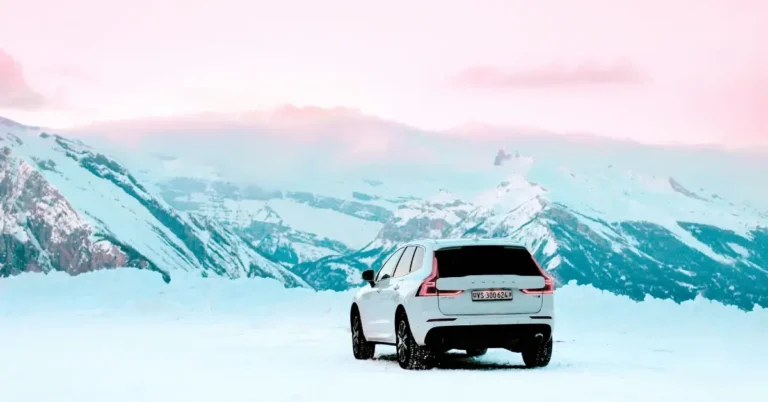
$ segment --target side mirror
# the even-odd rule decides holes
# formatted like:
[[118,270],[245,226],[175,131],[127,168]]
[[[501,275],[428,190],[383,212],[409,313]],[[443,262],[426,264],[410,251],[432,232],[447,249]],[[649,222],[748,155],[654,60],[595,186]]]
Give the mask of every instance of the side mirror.
[[362,272],[362,280],[369,283],[372,288],[374,285],[374,276],[375,274],[373,270],[366,270]]

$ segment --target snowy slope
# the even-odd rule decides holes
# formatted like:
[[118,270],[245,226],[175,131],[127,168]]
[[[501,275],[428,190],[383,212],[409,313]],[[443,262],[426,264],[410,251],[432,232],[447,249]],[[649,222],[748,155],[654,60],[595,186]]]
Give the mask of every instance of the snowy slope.
[[[44,256],[51,251],[55,260],[39,270],[47,271],[54,269],[77,273],[86,269],[66,269],[72,262],[64,248],[57,246],[52,250],[40,246],[41,239],[49,240],[48,231],[64,231],[68,235],[78,230],[87,234],[73,239],[92,247],[120,254],[119,258],[100,264],[106,257],[89,260],[89,270],[122,265],[130,261],[136,261],[133,265],[161,272],[168,281],[172,272],[182,270],[206,275],[210,273],[232,277],[249,276],[264,276],[277,278],[289,285],[306,285],[303,281],[280,266],[263,257],[241,237],[217,222],[201,217],[178,212],[154,195],[127,170],[113,158],[97,152],[81,142],[6,121],[0,121],[0,146],[8,162],[6,171],[17,173],[9,177],[18,187],[26,181],[19,178],[30,173],[37,176],[46,190],[31,195],[30,205],[20,208],[14,193],[0,195],[6,205],[14,204],[16,215],[31,215],[30,223],[42,219],[46,224],[45,229],[23,234],[9,225],[4,214],[4,232],[14,234],[18,242],[33,244],[39,255]],[[34,202],[42,193],[60,204],[57,210],[41,208],[39,202]],[[15,273],[26,263],[17,259],[6,273]],[[77,244],[68,244],[69,248],[82,252]]]
[[[362,247],[366,242],[359,239],[373,238],[390,214],[389,210],[351,200],[328,199],[328,205],[322,205],[322,201],[314,199],[313,195],[306,196],[300,193],[280,192],[268,195],[230,194],[214,185],[224,183],[213,183],[200,192],[189,192],[171,198],[170,202],[182,209],[196,212],[237,227],[246,227],[255,221],[269,223],[272,218],[300,232],[311,233],[323,238],[340,242],[354,248]],[[168,195],[174,191],[170,183],[161,183],[161,187]],[[210,183],[197,182],[202,186]]]
[[[504,395],[518,399],[544,401],[632,402],[694,400],[702,402],[732,400],[755,402],[764,401],[765,363],[768,353],[763,337],[768,331],[768,310],[761,309],[747,313],[699,298],[681,305],[651,298],[639,303],[587,287],[568,285],[557,290],[557,324],[552,362],[544,369],[524,370],[519,355],[502,350],[492,350],[483,358],[465,359],[456,351],[441,362],[442,366],[422,373],[405,372],[396,365],[393,347],[379,346],[374,361],[357,361],[352,357],[348,327],[350,293],[318,292],[302,289],[286,289],[272,280],[230,280],[180,276],[169,284],[138,270],[87,273],[73,280],[63,274],[25,275],[0,280],[0,388],[0,400],[18,402],[61,401],[165,402],[170,400],[234,402],[260,400],[271,401],[389,401],[395,393],[401,401],[491,399]],[[371,392],[370,383],[396,384],[391,392]]]
[[218,180],[205,180],[187,177],[168,180],[158,183],[161,193],[167,202],[179,210],[202,215],[227,225],[247,239],[256,247],[274,261],[287,266],[315,260],[328,256],[344,254],[364,246],[375,236],[392,214],[396,202],[386,203],[382,206],[354,194],[347,198],[326,197],[304,192],[269,190],[254,184],[240,184]]

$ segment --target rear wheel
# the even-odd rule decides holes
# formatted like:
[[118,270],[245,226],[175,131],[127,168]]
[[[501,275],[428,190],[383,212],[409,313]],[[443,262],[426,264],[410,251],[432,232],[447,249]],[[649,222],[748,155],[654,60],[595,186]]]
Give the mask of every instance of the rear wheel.
[[422,370],[431,368],[435,365],[436,356],[428,347],[418,345],[415,340],[411,332],[407,317],[405,313],[400,313],[396,320],[396,337],[397,357],[398,363],[401,368],[409,370]]
[[354,309],[351,315],[351,324],[352,344],[353,354],[356,359],[361,360],[373,359],[375,352],[375,344],[367,341],[364,335],[360,314],[358,310]]
[[488,349],[486,348],[477,348],[473,349],[470,349],[466,350],[466,356],[469,357],[478,357],[482,356],[486,354]]
[[539,367],[544,367],[548,365],[551,359],[552,353],[552,338],[545,342],[538,341],[522,350],[522,357],[526,367],[532,368]]

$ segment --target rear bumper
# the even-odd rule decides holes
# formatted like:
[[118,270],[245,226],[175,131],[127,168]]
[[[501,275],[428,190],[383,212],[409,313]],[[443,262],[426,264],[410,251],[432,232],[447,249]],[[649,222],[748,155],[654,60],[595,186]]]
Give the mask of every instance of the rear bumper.
[[522,342],[526,342],[535,338],[537,334],[541,334],[545,340],[551,339],[554,328],[554,316],[550,313],[539,312],[535,314],[497,315],[475,316],[439,316],[430,318],[426,316],[414,317],[409,317],[412,332],[417,344],[449,349],[490,348],[502,348],[513,349]]
[[428,346],[443,349],[499,348],[515,349],[522,344],[529,343],[539,337],[543,340],[551,339],[552,327],[547,324],[501,324],[498,325],[441,326],[433,328],[427,331],[424,342]]
[[504,348],[516,350],[520,343],[533,339],[540,332],[546,341],[551,338],[555,325],[554,295],[543,296],[542,305],[539,311],[519,314],[481,315],[444,315],[439,309],[437,298],[431,297],[412,297],[406,307],[412,334],[419,345],[430,343],[434,346],[447,349],[482,348]]

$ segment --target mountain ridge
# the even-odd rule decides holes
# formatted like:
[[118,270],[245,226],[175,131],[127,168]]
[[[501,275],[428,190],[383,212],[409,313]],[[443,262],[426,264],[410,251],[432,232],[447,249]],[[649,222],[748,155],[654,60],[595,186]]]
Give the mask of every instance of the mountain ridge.
[[[103,254],[90,255],[107,268],[127,265],[159,272],[165,281],[170,281],[173,271],[179,269],[232,277],[249,276],[265,276],[277,279],[289,286],[308,286],[305,282],[287,270],[263,257],[241,237],[217,223],[198,216],[178,213],[153,194],[116,160],[95,151],[83,143],[18,125],[6,126],[1,136],[3,191],[4,218],[2,232],[6,246],[0,252],[0,260],[4,260],[2,276],[21,273],[23,267],[35,271],[26,262],[10,256],[22,252],[27,257],[52,255],[57,258],[40,271],[61,270],[75,274],[83,269],[68,269],[84,257],[81,252],[93,254],[100,250],[92,250],[93,243],[118,256],[107,263]],[[47,198],[61,207],[55,219],[43,220],[47,209],[38,208]],[[49,242],[50,234],[60,232],[69,237],[67,242]],[[69,230],[62,216],[78,222],[78,227]],[[42,222],[37,228],[30,227],[29,222]],[[16,225],[7,217],[15,217]],[[31,214],[31,220],[23,219]]]
[[[360,271],[377,266],[400,244],[418,238],[471,237],[506,238],[527,247],[560,284],[575,281],[641,300],[645,295],[682,301],[702,296],[745,309],[768,305],[768,216],[757,199],[743,198],[741,193],[726,191],[753,176],[731,183],[692,180],[693,175],[651,166],[643,155],[627,159],[610,153],[598,158],[554,146],[526,151],[524,142],[517,147],[473,148],[433,142],[429,147],[445,159],[439,166],[429,165],[431,158],[395,171],[388,165],[337,175],[339,171],[322,165],[337,154],[308,153],[313,171],[301,181],[261,181],[261,177],[227,177],[219,167],[231,163],[231,158],[197,160],[178,148],[132,160],[136,151],[120,153],[121,162],[80,142],[19,125],[6,125],[0,129],[0,148],[39,173],[79,215],[102,233],[100,247],[116,247],[122,257],[151,263],[168,278],[178,269],[231,278],[261,276],[276,278],[287,285],[344,291],[360,285]],[[43,214],[28,205],[13,210],[15,222],[28,212]],[[223,138],[210,152],[226,152],[234,146]],[[258,159],[264,172],[274,172],[273,159]],[[7,195],[0,197],[8,211],[18,203]],[[183,167],[176,171],[156,173],[168,166]],[[292,150],[276,142],[270,150]],[[11,244],[5,229],[6,243],[18,248],[18,238]],[[185,174],[206,171],[216,174]]]

